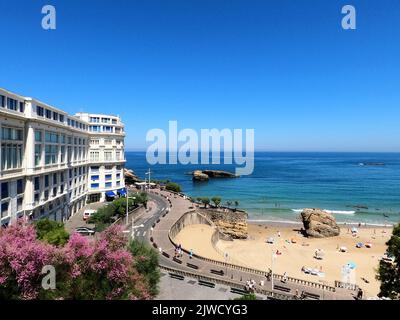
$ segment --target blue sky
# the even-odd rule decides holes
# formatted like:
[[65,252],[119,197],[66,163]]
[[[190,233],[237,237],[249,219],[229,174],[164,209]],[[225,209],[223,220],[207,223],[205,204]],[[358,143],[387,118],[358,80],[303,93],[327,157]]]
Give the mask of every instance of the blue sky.
[[[169,120],[177,120],[180,128],[255,128],[256,149],[278,151],[400,151],[400,2],[396,0],[343,1],[305,0],[247,1],[237,0],[148,0],[144,1],[98,0],[39,1],[3,0],[0,4],[0,29],[2,42],[0,87],[45,101],[71,113],[82,111],[120,114],[126,124],[128,149],[144,149],[146,132],[153,128],[167,128]],[[51,3],[57,8],[57,30],[47,32],[41,28],[41,7]],[[357,31],[346,31],[341,28],[341,7],[346,4],[355,5],[357,12]]]

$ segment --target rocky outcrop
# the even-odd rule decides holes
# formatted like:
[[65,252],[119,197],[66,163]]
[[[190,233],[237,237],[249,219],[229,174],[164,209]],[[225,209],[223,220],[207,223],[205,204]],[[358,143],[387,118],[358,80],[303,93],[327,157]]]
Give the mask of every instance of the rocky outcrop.
[[335,218],[330,214],[320,209],[304,209],[301,214],[301,218],[305,229],[306,235],[311,237],[320,238],[331,237],[340,235],[340,229],[336,222]]
[[143,180],[136,176],[136,175],[133,170],[124,168],[124,175],[125,183],[128,184],[133,184],[137,182],[142,182]]
[[248,236],[247,215],[245,212],[239,211],[234,212],[230,210],[226,211],[223,210],[209,209],[207,210],[202,210],[201,213],[203,214],[215,224],[222,233],[229,236],[234,239],[246,239]]
[[192,173],[193,177],[193,180],[196,181],[207,181],[209,180],[209,176],[201,171],[202,170],[197,170]]
[[233,178],[238,177],[234,174],[226,171],[216,170],[195,170],[192,174],[194,182],[195,181],[208,181],[210,177],[211,178]]

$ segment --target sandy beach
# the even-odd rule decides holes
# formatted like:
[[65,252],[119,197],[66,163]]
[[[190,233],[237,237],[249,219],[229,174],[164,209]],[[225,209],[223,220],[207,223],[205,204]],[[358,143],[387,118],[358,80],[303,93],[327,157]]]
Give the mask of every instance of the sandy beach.
[[[218,251],[214,249],[211,243],[212,228],[205,225],[191,225],[182,230],[175,238],[176,242],[181,243],[184,248],[191,249],[198,254],[206,257],[224,261],[223,255],[217,252],[225,252],[229,255],[228,262],[264,270],[268,270],[271,266],[271,260],[272,252],[276,253],[277,249],[280,253],[274,260],[274,272],[281,274],[285,273],[289,276],[333,285],[335,280],[342,281],[342,267],[352,261],[356,266],[354,276],[356,282],[364,291],[367,297],[376,295],[379,291],[379,282],[375,278],[376,270],[380,258],[386,251],[386,242],[390,237],[392,228],[360,228],[357,237],[352,236],[349,228],[341,225],[341,233],[338,237],[320,239],[306,238],[299,231],[301,225],[249,223],[248,231],[250,236],[245,240],[219,241],[217,245]],[[321,276],[302,273],[302,267],[317,269],[325,274]],[[323,260],[314,259],[316,249],[321,249],[325,252]],[[372,248],[356,248],[357,242],[372,243]],[[272,236],[275,240],[275,244],[267,244],[266,240]],[[347,247],[347,252],[339,252],[338,247]]]

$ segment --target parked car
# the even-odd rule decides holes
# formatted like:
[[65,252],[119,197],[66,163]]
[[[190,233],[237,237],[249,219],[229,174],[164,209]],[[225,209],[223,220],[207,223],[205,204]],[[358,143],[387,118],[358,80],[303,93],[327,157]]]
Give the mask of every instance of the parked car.
[[85,227],[79,227],[75,229],[75,233],[76,232],[82,235],[88,235],[86,236],[94,235],[95,233],[95,231],[93,229]]
[[90,217],[96,213],[96,210],[90,209],[88,209],[84,211],[83,216],[83,220],[85,221],[89,220]]

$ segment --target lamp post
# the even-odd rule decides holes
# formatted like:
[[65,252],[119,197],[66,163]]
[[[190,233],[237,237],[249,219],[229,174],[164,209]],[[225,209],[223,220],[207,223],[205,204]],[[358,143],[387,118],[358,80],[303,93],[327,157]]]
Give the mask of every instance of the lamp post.
[[127,193],[126,195],[126,224],[128,227],[129,221],[128,217],[129,211],[129,205],[128,200],[131,199],[135,200],[137,198],[135,197],[129,197]]
[[274,261],[277,256],[274,252],[275,251],[272,251],[271,256],[271,290],[273,294],[274,290],[274,278],[273,271],[274,265]]
[[149,167],[149,169],[147,173],[146,171],[145,175],[148,175],[148,192],[150,192],[150,187],[151,175],[151,171]]

